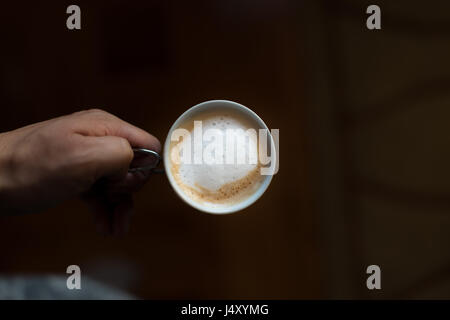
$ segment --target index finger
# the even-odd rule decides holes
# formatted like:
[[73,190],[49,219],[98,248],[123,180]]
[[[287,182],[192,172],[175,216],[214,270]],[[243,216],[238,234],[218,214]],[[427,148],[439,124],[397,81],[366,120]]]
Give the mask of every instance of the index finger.
[[117,136],[127,139],[132,147],[149,149],[160,153],[161,149],[161,144],[157,138],[145,131],[107,112],[97,109],[90,110],[81,112],[74,114],[78,119],[80,121],[76,121],[74,129],[77,133],[88,136]]

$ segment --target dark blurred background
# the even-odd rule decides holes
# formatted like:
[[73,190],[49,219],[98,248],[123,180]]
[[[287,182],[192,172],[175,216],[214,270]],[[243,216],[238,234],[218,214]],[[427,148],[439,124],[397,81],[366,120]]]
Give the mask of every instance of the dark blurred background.
[[[156,176],[135,196],[136,210],[130,234],[123,238],[106,238],[96,234],[91,215],[81,201],[73,200],[41,214],[0,218],[0,272],[1,276],[58,274],[64,276],[67,265],[78,264],[84,275],[142,298],[302,299],[307,298],[450,298],[450,147],[450,60],[450,6],[448,1],[376,1],[382,12],[382,30],[370,31],[366,29],[366,7],[374,3],[362,0],[245,0],[161,1],[41,1],[2,3],[0,37],[0,131],[6,131],[39,121],[88,108],[102,108],[146,130],[164,141],[170,126],[183,111],[200,102],[212,99],[228,99],[244,104],[259,114],[270,128],[280,128],[280,170],[265,195],[251,207],[238,214],[219,216],[197,212],[178,199],[164,175]],[[371,293],[366,287],[366,267],[374,263],[382,267],[382,289]],[[82,7],[82,30],[70,32],[66,27],[66,8],[73,3]]]

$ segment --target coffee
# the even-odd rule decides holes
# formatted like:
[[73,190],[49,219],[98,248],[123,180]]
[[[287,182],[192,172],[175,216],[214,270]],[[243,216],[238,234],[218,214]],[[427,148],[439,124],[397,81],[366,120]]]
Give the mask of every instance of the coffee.
[[260,172],[261,166],[258,153],[258,130],[261,126],[244,113],[227,108],[215,108],[217,109],[196,112],[183,121],[173,132],[170,144],[170,170],[176,184],[189,199],[207,207],[224,207],[234,205],[247,199],[259,189],[265,178]]

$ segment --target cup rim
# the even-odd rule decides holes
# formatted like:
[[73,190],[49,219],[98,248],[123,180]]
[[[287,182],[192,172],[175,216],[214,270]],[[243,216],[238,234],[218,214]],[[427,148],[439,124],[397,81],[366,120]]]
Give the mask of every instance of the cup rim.
[[274,147],[274,141],[271,133],[268,127],[260,117],[251,109],[239,103],[228,100],[222,100],[211,100],[199,103],[191,107],[181,114],[173,124],[168,133],[164,144],[163,159],[166,175],[174,191],[184,202],[198,210],[206,213],[215,214],[230,214],[245,209],[257,201],[265,192],[272,181],[273,175],[266,175],[264,180],[258,190],[244,200],[233,205],[221,207],[210,207],[203,205],[188,197],[181,189],[176,182],[171,172],[171,164],[169,158],[169,149],[171,140],[170,138],[172,133],[188,116],[196,111],[209,105],[219,104],[232,107],[243,111],[253,118],[253,120],[257,122],[262,129],[268,130],[268,133],[271,140],[271,146]]

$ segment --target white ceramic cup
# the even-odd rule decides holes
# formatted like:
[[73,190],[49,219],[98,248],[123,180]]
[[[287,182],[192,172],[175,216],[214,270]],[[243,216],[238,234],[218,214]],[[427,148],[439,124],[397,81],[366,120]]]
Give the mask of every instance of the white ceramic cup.
[[189,205],[201,211],[214,214],[226,214],[235,212],[244,209],[251,205],[262,196],[267,189],[272,179],[273,175],[266,175],[263,180],[259,188],[251,195],[247,198],[239,202],[228,205],[213,207],[201,204],[190,198],[180,187],[176,182],[172,174],[170,156],[170,152],[171,136],[173,131],[181,126],[187,119],[192,117],[205,111],[211,111],[217,109],[229,109],[237,112],[245,118],[251,120],[258,125],[257,129],[264,129],[268,130],[269,146],[274,153],[274,141],[269,129],[260,117],[254,112],[248,108],[238,103],[226,100],[211,100],[195,105],[183,113],[175,122],[170,129],[164,145],[163,158],[165,171],[171,185],[179,197]]

